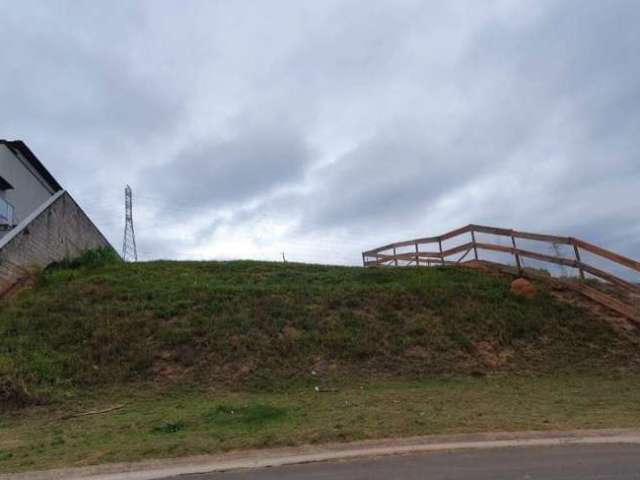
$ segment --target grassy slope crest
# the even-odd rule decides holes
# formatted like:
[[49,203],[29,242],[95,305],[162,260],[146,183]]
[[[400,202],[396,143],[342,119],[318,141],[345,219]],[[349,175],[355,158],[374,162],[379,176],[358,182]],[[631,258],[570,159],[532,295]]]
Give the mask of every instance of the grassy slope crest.
[[573,306],[557,301],[541,286],[537,297],[528,299],[510,294],[509,280],[462,268],[392,268],[376,269],[244,261],[222,262],[157,262],[126,264],[94,252],[80,261],[49,268],[38,277],[35,286],[0,302],[0,399],[4,404],[41,401],[66,390],[143,381],[172,382],[205,385],[221,384],[241,389],[275,389],[293,383],[339,382],[356,375],[360,378],[400,376],[410,378],[440,375],[480,375],[502,371],[533,374],[555,371],[607,371],[637,367],[639,356],[634,344],[616,334],[607,323]]

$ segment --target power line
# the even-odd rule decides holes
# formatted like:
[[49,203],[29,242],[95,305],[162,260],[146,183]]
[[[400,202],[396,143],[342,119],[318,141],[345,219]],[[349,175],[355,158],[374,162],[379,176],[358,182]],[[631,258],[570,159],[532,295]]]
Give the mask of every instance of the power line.
[[128,184],[125,189],[125,226],[123,242],[122,256],[125,261],[137,261],[138,259],[133,222],[132,209],[132,190]]

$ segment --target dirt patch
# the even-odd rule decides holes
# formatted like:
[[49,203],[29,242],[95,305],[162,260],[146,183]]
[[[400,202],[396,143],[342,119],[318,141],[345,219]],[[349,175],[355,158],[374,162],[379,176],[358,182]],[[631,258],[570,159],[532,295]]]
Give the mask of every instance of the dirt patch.
[[315,357],[312,364],[312,375],[320,375],[329,373],[334,372],[338,370],[338,364],[334,361],[328,361],[322,357]]
[[640,345],[640,329],[632,323],[625,317],[571,289],[558,284],[549,290],[552,296],[561,301],[575,306],[595,317],[605,321],[612,326],[616,332],[637,344]]
[[537,290],[533,284],[529,280],[522,278],[516,278],[511,284],[510,290],[513,294],[529,298],[533,298],[536,294]]
[[302,332],[299,330],[291,326],[285,326],[282,331],[283,337],[295,340],[302,336]]
[[510,348],[500,349],[494,344],[484,341],[480,341],[473,344],[478,357],[484,366],[492,370],[498,369],[507,365],[513,356],[513,350]]
[[404,356],[409,358],[422,359],[430,359],[432,355],[431,355],[429,351],[423,347],[418,345],[413,346],[404,351]]
[[26,289],[33,288],[36,282],[36,276],[34,273],[33,275],[29,275],[18,280],[3,290],[0,290],[0,300],[7,300],[12,298],[22,291]]
[[185,377],[188,373],[190,369],[179,362],[175,352],[169,351],[164,351],[159,354],[154,361],[151,370],[153,377],[158,380],[163,381],[175,382]]

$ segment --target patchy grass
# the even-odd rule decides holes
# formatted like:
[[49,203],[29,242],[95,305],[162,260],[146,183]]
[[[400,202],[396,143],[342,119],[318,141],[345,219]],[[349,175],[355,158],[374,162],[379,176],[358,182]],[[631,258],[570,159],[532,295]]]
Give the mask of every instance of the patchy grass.
[[[38,277],[36,285],[0,302],[0,472],[218,452],[236,449],[410,435],[497,430],[640,427],[640,386],[638,341],[618,334],[608,323],[572,305],[559,302],[541,286],[538,295],[530,300],[510,294],[508,279],[460,268],[393,268],[373,269],[259,262],[159,262],[124,264],[107,252],[95,252],[78,261],[49,268]],[[104,409],[123,403],[125,407],[102,414],[69,418],[69,413]]]
[[103,251],[68,265],[59,265],[42,273],[35,286],[0,304],[0,397],[5,405],[24,405],[59,399],[80,389],[152,380],[175,383],[193,383],[253,390],[275,390],[314,383],[313,371],[330,380],[359,375],[413,379],[427,375],[466,374],[482,375],[495,371],[542,373],[560,370],[590,372],[637,367],[640,354],[635,344],[617,335],[608,324],[573,306],[561,303],[543,290],[532,300],[511,295],[508,280],[461,268],[397,268],[373,269],[243,261],[229,262],[159,262],[124,264]]
[[[173,390],[151,385],[130,386],[126,388],[92,390],[61,405],[33,407],[0,415],[0,472],[6,472],[221,452],[236,449],[269,447],[373,438],[486,431],[549,430],[585,428],[640,428],[640,375],[619,376],[549,375],[540,377],[434,378],[411,382],[347,382],[328,393],[318,393],[312,388],[296,388],[283,392],[240,392],[191,389]],[[70,410],[80,412],[103,408],[126,401],[126,407],[106,414],[63,419]]]

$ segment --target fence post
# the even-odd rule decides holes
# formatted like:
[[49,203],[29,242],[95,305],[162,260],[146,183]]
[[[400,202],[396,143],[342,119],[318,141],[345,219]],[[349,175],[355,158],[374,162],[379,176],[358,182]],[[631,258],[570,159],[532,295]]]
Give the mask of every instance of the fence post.
[[398,266],[398,260],[396,256],[396,247],[393,247],[394,263],[395,266]]
[[417,241],[415,244],[416,257],[415,255],[416,267],[419,267],[419,254],[418,256],[419,249]]
[[578,246],[574,238],[571,238],[571,243],[573,247],[576,259],[578,266],[580,277],[583,281],[585,278],[584,271],[582,268],[581,259]]
[[517,248],[515,238],[512,230],[511,237],[512,243],[514,251],[513,252],[516,262],[519,274],[523,273],[522,272],[522,268],[519,254],[516,252]]
[[442,241],[440,237],[438,239],[440,256],[441,260],[441,263],[444,267],[445,262],[443,254],[442,243]]
[[475,233],[472,227],[471,232],[471,234],[473,247],[475,260],[477,261],[478,259],[478,254],[476,244]]

